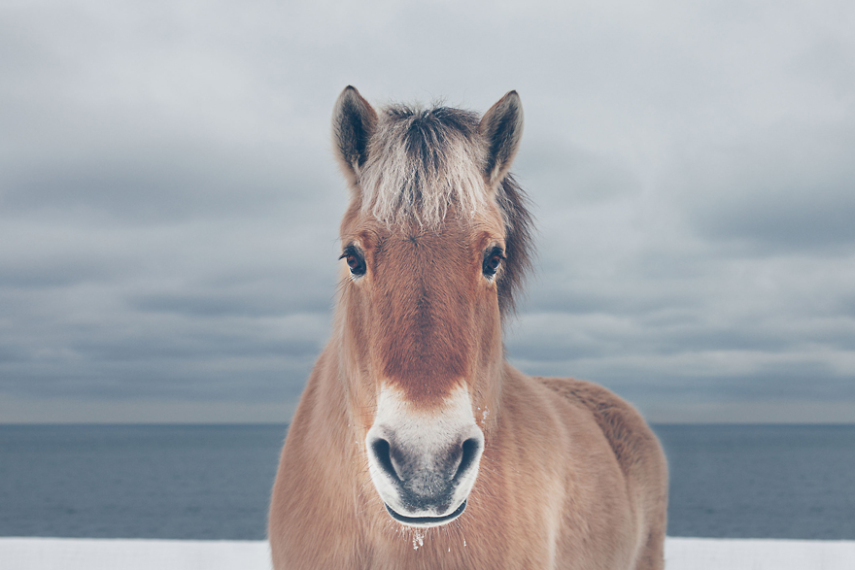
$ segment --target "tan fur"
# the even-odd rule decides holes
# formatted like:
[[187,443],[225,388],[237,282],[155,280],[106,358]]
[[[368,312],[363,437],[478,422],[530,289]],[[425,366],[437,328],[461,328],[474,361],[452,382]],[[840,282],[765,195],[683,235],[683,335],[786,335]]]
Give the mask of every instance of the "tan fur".
[[[391,225],[364,207],[358,182],[341,228],[342,246],[353,245],[363,251],[368,272],[353,280],[344,268],[333,335],[313,370],[286,439],[272,496],[269,535],[275,569],[493,569],[662,570],[667,500],[667,468],[659,442],[635,409],[602,387],[572,379],[537,378],[524,375],[504,361],[499,290],[504,268],[491,280],[481,272],[485,248],[507,247],[508,222],[489,179],[497,169],[495,157],[480,186],[491,199],[474,215],[449,197],[441,224],[427,229],[415,215]],[[440,414],[444,396],[461,384],[468,388],[476,421],[486,437],[478,475],[464,513],[446,525],[420,530],[400,524],[389,516],[368,475],[365,437],[374,420],[378,391],[385,382],[401,388],[414,409]],[[512,156],[516,148],[503,148],[496,156]],[[383,148],[375,139],[368,148]]]

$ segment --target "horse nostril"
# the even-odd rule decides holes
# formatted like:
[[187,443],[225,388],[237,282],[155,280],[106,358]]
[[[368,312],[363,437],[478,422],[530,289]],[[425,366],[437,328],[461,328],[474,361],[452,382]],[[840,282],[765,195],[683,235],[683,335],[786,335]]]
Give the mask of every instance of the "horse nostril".
[[391,445],[386,439],[379,438],[372,443],[371,447],[381,469],[395,479],[400,481],[400,478],[393,464],[391,456]]
[[471,466],[474,462],[480,447],[480,443],[475,438],[470,438],[463,442],[461,459],[456,473],[454,477],[457,478],[463,475]]

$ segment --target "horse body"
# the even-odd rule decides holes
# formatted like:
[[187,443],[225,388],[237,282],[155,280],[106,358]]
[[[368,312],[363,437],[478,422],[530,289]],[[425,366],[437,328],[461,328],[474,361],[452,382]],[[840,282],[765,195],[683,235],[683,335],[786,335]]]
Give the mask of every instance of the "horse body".
[[338,156],[351,187],[351,204],[341,226],[344,266],[333,335],[313,370],[289,430],[273,490],[269,534],[275,569],[288,569],[662,569],[668,470],[658,442],[636,410],[603,388],[580,380],[528,377],[506,363],[501,339],[502,317],[513,306],[513,294],[527,263],[528,229],[522,194],[507,174],[521,135],[522,117],[518,96],[512,91],[480,119],[467,112],[445,109],[421,111],[392,106],[379,115],[350,87],[339,98],[333,122]]

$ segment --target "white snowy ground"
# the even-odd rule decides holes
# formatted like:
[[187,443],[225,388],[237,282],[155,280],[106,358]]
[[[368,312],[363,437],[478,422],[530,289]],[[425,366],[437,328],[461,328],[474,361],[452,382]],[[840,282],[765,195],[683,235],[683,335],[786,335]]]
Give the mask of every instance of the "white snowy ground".
[[[270,570],[268,544],[264,541],[191,541],[167,540],[18,538],[0,538],[0,569],[5,570]],[[666,570],[855,570],[855,541],[816,541],[674,538],[668,537],[666,544]]]

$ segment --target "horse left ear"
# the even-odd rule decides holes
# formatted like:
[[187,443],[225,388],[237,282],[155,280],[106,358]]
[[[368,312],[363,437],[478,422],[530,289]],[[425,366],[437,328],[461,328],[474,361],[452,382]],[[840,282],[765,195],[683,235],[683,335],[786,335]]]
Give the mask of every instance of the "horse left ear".
[[480,122],[479,129],[488,144],[488,152],[485,172],[488,182],[491,186],[500,182],[506,175],[517,152],[523,131],[523,112],[520,98],[516,91],[510,91],[486,112]]

